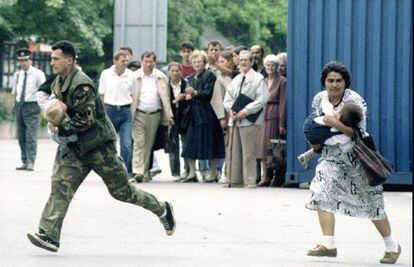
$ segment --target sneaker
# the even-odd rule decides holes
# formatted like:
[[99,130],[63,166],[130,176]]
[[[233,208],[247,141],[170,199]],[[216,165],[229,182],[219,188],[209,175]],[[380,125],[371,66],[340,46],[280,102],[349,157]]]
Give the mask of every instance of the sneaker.
[[219,179],[218,183],[223,184],[224,184],[228,183],[227,178],[224,176],[223,176]]
[[150,170],[149,172],[149,176],[152,177],[153,177],[161,173],[163,171],[161,169],[157,169],[155,170]]
[[162,217],[160,217],[160,220],[163,225],[167,235],[171,235],[174,233],[176,224],[175,221],[172,205],[168,202],[165,202],[166,214]]
[[177,176],[173,176],[173,182],[181,182],[183,179],[182,180],[181,176],[175,175]]
[[181,174],[180,178],[182,179],[186,179],[188,177],[189,173],[190,172],[185,172],[185,171]]
[[28,171],[34,171],[34,165],[32,163],[28,163],[26,169]]
[[307,170],[309,167],[309,158],[307,157],[303,154],[302,154],[297,157],[302,167]]
[[243,186],[243,188],[248,189],[253,189],[257,188],[257,185],[255,184],[247,184]]
[[29,240],[32,244],[36,246],[47,250],[53,252],[57,252],[59,248],[59,242],[54,241],[48,237],[45,233],[37,233],[31,234],[33,233],[28,233],[27,236]]
[[401,253],[401,247],[399,243],[398,246],[397,252],[385,252],[383,257],[380,261],[380,263],[391,264],[395,264],[398,259]]
[[27,169],[27,165],[26,164],[22,164],[21,166],[16,167],[16,170],[26,170]]
[[322,245],[317,245],[316,247],[308,251],[307,254],[309,256],[313,256],[320,257],[324,256],[331,257],[336,257],[337,255],[337,250],[336,248],[332,249],[329,249]]

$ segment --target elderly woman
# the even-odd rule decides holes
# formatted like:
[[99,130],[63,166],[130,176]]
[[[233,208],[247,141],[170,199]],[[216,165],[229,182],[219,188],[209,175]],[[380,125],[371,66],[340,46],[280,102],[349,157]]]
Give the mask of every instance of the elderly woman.
[[384,207],[383,190],[382,185],[374,186],[369,185],[364,173],[360,162],[353,149],[354,143],[349,137],[353,137],[353,129],[342,124],[338,118],[332,114],[343,107],[345,103],[350,102],[359,105],[363,112],[362,120],[358,126],[364,138],[369,136],[365,129],[367,106],[363,98],[350,88],[351,76],[350,72],[343,64],[333,60],[325,65],[321,74],[321,83],[326,89],[315,96],[312,103],[312,113],[315,117],[324,115],[323,120],[327,126],[334,127],[345,134],[337,136],[335,141],[324,145],[310,188],[312,194],[310,202],[305,205],[309,209],[317,211],[323,237],[323,243],[308,251],[307,256],[325,256],[334,257],[338,254],[334,241],[335,213],[351,216],[370,219],[382,237],[385,245],[385,253],[380,262],[392,264],[396,262],[401,252],[401,248],[392,235],[390,225]]
[[279,65],[277,71],[278,69],[279,74],[285,77],[287,77],[286,66],[287,68],[287,54],[286,52],[282,52],[278,54],[277,53],[278,62],[279,60]]
[[268,151],[272,149],[272,144],[270,143],[270,139],[280,138],[281,135],[285,135],[286,131],[286,92],[287,86],[286,79],[278,73],[277,69],[278,67],[278,60],[276,56],[272,54],[265,56],[264,63],[266,72],[268,75],[266,79],[267,87],[269,91],[269,98],[265,110],[265,119],[257,139],[257,149],[256,154],[257,158],[261,160],[262,173],[261,180],[257,186],[269,186],[271,181],[267,174],[267,165]]
[[[179,142],[179,135],[181,135],[181,139],[184,144],[185,140],[186,129],[182,129],[180,126],[184,111],[187,106],[187,101],[180,101],[185,98],[185,89],[187,84],[185,80],[181,77],[180,70],[180,64],[176,62],[169,63],[167,68],[168,72],[171,106],[174,117],[175,125],[171,127],[170,132],[170,137],[173,139],[172,142],[178,145],[172,147],[172,151],[169,151],[169,159],[171,174],[174,178],[174,182],[181,182],[185,177],[181,180],[180,173],[180,160],[179,153],[180,149]],[[184,161],[184,165],[185,173],[189,173],[188,162],[185,158]]]
[[188,77],[188,86],[185,91],[186,94],[185,99],[190,102],[192,111],[186,114],[191,116],[191,121],[187,133],[187,139],[182,152],[182,157],[187,158],[189,162],[190,171],[188,177],[182,182],[197,182],[198,180],[195,171],[195,160],[209,160],[211,169],[210,173],[210,177],[205,180],[208,182],[217,181],[216,163],[216,159],[220,159],[224,158],[224,146],[223,131],[215,113],[210,103],[213,93],[216,77],[214,73],[204,68],[207,62],[207,54],[202,51],[194,50],[190,58],[191,63],[195,69],[195,73]]

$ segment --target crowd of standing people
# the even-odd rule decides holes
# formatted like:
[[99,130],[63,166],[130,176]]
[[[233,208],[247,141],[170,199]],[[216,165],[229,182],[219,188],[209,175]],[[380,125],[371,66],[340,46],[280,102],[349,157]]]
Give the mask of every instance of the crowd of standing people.
[[[127,46],[114,53],[112,66],[101,73],[98,87],[76,64],[76,49],[70,41],[60,41],[52,46],[51,66],[55,77],[46,81],[44,73],[31,66],[30,51],[24,49],[17,52],[17,57],[22,69],[15,78],[16,110],[22,165],[15,169],[33,171],[36,154],[36,132],[40,110],[38,103],[44,108],[50,134],[59,145],[54,163],[51,192],[41,216],[38,232],[26,235],[34,245],[53,252],[59,249],[62,224],[74,194],[91,170],[95,171],[104,181],[111,196],[118,200],[143,207],[158,216],[168,236],[176,230],[172,203],[160,201],[154,196],[137,188],[132,183],[150,182],[152,169],[155,162],[154,149],[163,148],[169,153],[171,174],[176,182],[191,183],[200,181],[196,174],[196,160],[204,183],[222,182],[225,187],[253,188],[270,185],[271,179],[268,174],[269,160],[274,151],[273,139],[286,140],[286,102],[287,88],[286,71],[287,53],[265,55],[261,46],[223,48],[218,41],[211,41],[206,50],[196,50],[190,42],[183,42],[180,46],[181,63],[170,62],[166,74],[156,68],[156,54],[148,50],[140,56],[140,63],[133,61],[133,50]],[[367,106],[363,98],[351,89],[351,73],[341,62],[333,61],[325,65],[321,74],[321,84],[325,89],[315,96],[312,103],[312,113],[304,123],[304,133],[313,148],[299,156],[300,162],[305,169],[310,157],[316,153],[321,154],[310,188],[311,197],[305,208],[317,211],[324,241],[307,252],[307,256],[336,257],[337,251],[334,239],[335,213],[370,219],[384,240],[385,250],[381,263],[396,263],[402,248],[392,235],[391,228],[384,208],[383,189],[381,185],[370,186],[353,148],[354,142],[352,138],[357,131],[363,139],[369,138],[366,126]],[[117,135],[120,143],[120,158],[115,145]],[[180,164],[180,147],[184,165],[182,174]]]
[[[171,174],[175,182],[219,182],[229,187],[239,187],[254,188],[258,186],[269,186],[274,175],[267,172],[272,166],[273,147],[272,139],[286,139],[286,67],[287,57],[286,53],[264,55],[262,46],[254,45],[250,48],[244,46],[224,48],[219,41],[211,41],[205,50],[196,50],[191,42],[187,41],[180,44],[179,52],[182,62],[170,62],[165,73],[157,68],[157,58],[155,52],[144,52],[138,60],[134,60],[133,50],[129,47],[122,47],[113,54],[113,65],[101,72],[98,88],[105,110],[119,137],[120,154],[126,166],[130,182],[150,182],[155,174],[161,172],[154,156],[154,151],[163,147],[169,154]],[[232,106],[240,94],[252,100],[235,113]],[[196,174],[197,166],[201,177]],[[282,163],[278,168],[284,170]]]
[[[131,108],[132,117],[130,123],[133,136],[128,138],[127,145],[123,145],[122,134],[120,130],[121,155],[126,163],[131,182],[149,182],[152,178],[150,170],[153,166],[154,150],[163,146],[169,154],[171,174],[175,182],[219,182],[229,187],[239,187],[254,188],[258,186],[269,186],[272,177],[266,173],[272,163],[268,158],[272,156],[273,148],[272,140],[278,138],[286,139],[286,53],[264,56],[264,50],[258,45],[253,45],[250,49],[244,46],[223,48],[219,41],[211,41],[205,50],[196,50],[191,42],[186,41],[180,44],[181,62],[168,63],[167,72],[163,73],[156,68],[156,54],[146,52],[141,57],[140,68],[125,76],[133,76],[136,84],[124,82],[113,87],[129,85],[136,88],[135,92],[125,90],[117,90],[117,96],[130,102],[110,102],[103,89],[99,91],[104,97],[105,106],[111,109]],[[236,112],[232,107],[239,94],[252,100]],[[111,68],[116,68],[119,55],[124,51],[133,52],[129,47],[123,47],[114,56],[114,64]],[[99,84],[99,88],[106,86],[106,72],[110,69],[103,71]],[[123,148],[128,147],[133,142],[133,153],[122,152]],[[197,162],[201,177],[196,176]],[[184,164],[182,169],[180,165],[180,155]],[[261,163],[262,168],[257,169],[257,162]],[[124,68],[129,64],[124,62]],[[128,167],[129,161],[133,167]]]

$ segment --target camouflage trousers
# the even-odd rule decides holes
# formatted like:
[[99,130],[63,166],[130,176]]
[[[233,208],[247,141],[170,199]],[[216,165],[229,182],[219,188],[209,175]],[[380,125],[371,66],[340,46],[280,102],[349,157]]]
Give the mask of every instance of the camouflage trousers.
[[95,172],[102,178],[112,197],[118,200],[140,206],[152,212],[160,217],[165,211],[165,204],[158,201],[156,197],[148,193],[137,188],[128,182],[128,178],[126,168],[122,160],[117,154],[114,142],[107,142],[88,152],[85,156],[80,158],[74,151],[70,150],[64,156],[59,148],[58,150],[53,169],[51,193],[43,211],[39,226],[51,239],[58,242],[60,239],[62,224],[70,203],[76,191],[92,169]]

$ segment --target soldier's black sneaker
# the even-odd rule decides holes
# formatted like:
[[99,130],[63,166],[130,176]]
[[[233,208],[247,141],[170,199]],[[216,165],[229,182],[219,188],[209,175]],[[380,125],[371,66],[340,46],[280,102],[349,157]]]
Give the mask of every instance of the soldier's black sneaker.
[[171,235],[174,233],[176,224],[175,221],[172,205],[168,202],[165,202],[166,214],[162,217],[159,218],[164,227],[165,230],[167,235]]
[[28,233],[27,236],[29,240],[32,244],[36,246],[47,250],[53,252],[57,252],[59,248],[59,242],[54,241],[48,237],[45,233],[37,233],[31,234],[33,233]]

